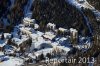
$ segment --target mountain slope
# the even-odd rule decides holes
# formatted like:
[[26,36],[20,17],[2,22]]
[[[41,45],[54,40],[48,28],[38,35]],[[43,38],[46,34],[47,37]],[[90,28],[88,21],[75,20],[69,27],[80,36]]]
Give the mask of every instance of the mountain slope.
[[[88,31],[87,27],[84,23],[84,19],[78,10],[79,9],[77,9],[73,6],[72,6],[69,4],[65,2],[67,1],[63,0],[49,0],[43,1],[39,0],[35,0],[32,6],[33,6],[32,9],[33,11],[32,18],[34,18],[40,22],[41,23],[45,25],[46,24],[49,22],[54,23],[58,26],[56,27],[72,28],[70,27],[76,28],[80,33],[80,29],[82,34],[83,33],[85,34],[89,32]],[[83,32],[81,31],[83,30]]]

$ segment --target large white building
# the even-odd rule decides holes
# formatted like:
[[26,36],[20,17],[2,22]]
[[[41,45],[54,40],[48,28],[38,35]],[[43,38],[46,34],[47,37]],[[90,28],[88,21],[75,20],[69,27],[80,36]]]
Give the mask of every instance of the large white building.
[[70,28],[70,33],[73,38],[77,38],[78,34],[78,31],[76,29]]
[[70,28],[70,37],[72,44],[75,44],[75,46],[78,42],[78,31],[76,29],[72,28]]
[[54,23],[48,23],[47,26],[47,28],[49,28],[53,30],[57,27],[56,26]]
[[62,32],[67,32],[68,30],[64,28],[59,27],[61,28],[57,29]]
[[36,21],[34,20],[36,19],[32,19],[27,17],[23,19],[23,23],[25,26],[29,26],[34,25]]

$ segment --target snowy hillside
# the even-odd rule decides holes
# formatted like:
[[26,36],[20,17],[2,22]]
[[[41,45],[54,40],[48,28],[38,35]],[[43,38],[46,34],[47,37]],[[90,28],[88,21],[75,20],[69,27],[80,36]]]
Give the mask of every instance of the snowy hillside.
[[[97,59],[100,55],[100,44],[99,46],[100,40],[100,14],[99,10],[94,7],[88,0],[0,0],[0,66],[41,66],[39,65],[46,66],[74,66],[72,65],[81,66],[97,66],[99,62],[99,60]],[[60,60],[69,59],[74,58],[76,62],[74,63],[65,63],[64,61],[61,63],[57,62],[53,62],[47,59]],[[87,61],[83,63],[78,64],[77,61],[79,60],[78,57],[82,57],[87,59]],[[95,60],[98,60],[97,65],[95,64]],[[50,61],[50,63],[46,63],[46,61]]]

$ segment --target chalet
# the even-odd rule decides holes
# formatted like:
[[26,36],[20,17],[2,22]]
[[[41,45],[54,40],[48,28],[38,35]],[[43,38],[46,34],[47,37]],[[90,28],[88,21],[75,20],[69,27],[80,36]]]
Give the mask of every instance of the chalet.
[[76,29],[70,28],[70,38],[72,43],[76,44],[78,39],[78,31]]
[[20,28],[20,31],[25,34],[28,35],[29,35],[33,32],[29,31],[29,29],[25,28]]
[[60,31],[62,35],[69,35],[69,30],[64,28],[61,28],[61,27],[57,30]]
[[65,51],[66,54],[69,50],[70,52],[70,48],[62,46],[57,46],[53,48],[58,52],[60,51],[61,53],[63,49],[64,52]]
[[59,27],[61,28],[57,29],[62,32],[67,32],[68,30],[64,28]]
[[4,33],[5,40],[6,39],[7,39],[11,38],[11,34],[7,33]]
[[39,25],[38,24],[34,24],[34,28],[36,31],[39,27]]
[[78,31],[76,29],[70,28],[70,33],[71,37],[76,38],[78,37]]
[[23,19],[23,24],[26,26],[31,26],[35,24],[36,20],[35,19],[31,19],[27,17]]
[[12,38],[12,43],[14,44],[11,44],[17,47],[15,48],[20,48],[20,50],[26,50],[27,47],[28,49],[31,45],[31,41],[32,43],[31,38],[27,37],[22,37],[21,39],[17,38]]
[[54,30],[56,27],[57,26],[53,23],[48,23],[47,26],[47,28]]
[[20,31],[25,34],[30,36],[34,31],[35,33],[34,29],[25,27],[21,27],[23,28],[20,28]]

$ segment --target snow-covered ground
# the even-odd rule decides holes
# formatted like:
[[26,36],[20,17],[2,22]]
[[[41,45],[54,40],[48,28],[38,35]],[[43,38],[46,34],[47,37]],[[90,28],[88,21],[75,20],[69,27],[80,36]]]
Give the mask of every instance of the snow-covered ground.
[[[21,66],[23,63],[23,59],[14,57],[10,57],[3,54],[5,53],[1,52],[0,53],[0,66]],[[3,61],[1,61],[2,58]]]
[[[97,20],[100,21],[100,12],[97,10],[91,5],[86,1],[88,0],[65,0],[67,1],[71,4],[75,6],[79,9],[83,8],[81,7],[87,8],[91,10],[92,10],[92,11],[96,16]],[[81,3],[81,1],[82,1],[82,2]]]
[[9,57],[9,60],[2,62],[0,62],[0,66],[21,66],[23,64],[23,60],[19,58],[11,57]]

